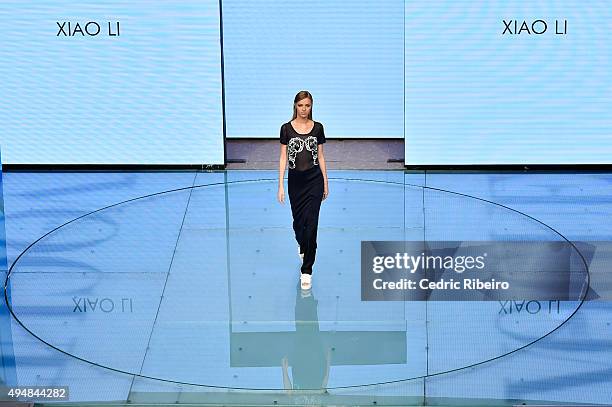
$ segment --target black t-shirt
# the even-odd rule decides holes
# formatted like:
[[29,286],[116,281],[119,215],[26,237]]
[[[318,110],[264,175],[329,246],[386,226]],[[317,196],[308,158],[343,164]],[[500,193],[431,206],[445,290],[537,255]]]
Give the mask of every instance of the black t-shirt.
[[312,130],[306,134],[297,133],[290,122],[283,124],[280,130],[280,143],[287,145],[287,153],[289,164],[289,169],[294,169],[300,171],[308,170],[318,164],[318,144],[323,144],[326,142],[323,125],[315,121]]

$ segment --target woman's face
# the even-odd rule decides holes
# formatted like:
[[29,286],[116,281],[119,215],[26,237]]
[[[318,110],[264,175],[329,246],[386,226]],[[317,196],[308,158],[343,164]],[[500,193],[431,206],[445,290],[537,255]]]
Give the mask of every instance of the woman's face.
[[308,119],[311,110],[312,104],[311,100],[308,98],[304,98],[296,103],[297,116],[303,119]]

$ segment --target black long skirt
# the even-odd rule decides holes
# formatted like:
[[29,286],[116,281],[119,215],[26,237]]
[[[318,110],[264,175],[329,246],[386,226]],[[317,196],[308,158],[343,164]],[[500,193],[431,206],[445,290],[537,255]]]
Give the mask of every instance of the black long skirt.
[[293,219],[293,228],[295,233],[295,237],[300,247],[300,252],[304,254],[304,259],[301,269],[301,273],[312,274],[312,267],[315,261],[317,245],[317,234],[319,215],[324,189],[324,180],[323,175],[318,165],[316,165],[306,171],[289,170],[288,177],[288,190]]

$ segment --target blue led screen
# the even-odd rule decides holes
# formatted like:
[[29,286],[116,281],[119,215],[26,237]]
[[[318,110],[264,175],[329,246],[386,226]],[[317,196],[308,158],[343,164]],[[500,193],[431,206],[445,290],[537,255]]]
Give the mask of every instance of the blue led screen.
[[6,164],[223,164],[223,153],[219,2],[215,0],[175,1],[163,0],[154,2],[115,0],[101,2],[92,0],[67,1],[45,0],[26,2],[10,0],[0,3],[0,78],[0,121],[3,130],[0,135]]
[[405,154],[406,164],[421,165],[478,164],[555,164],[612,163],[612,96],[610,26],[612,15],[609,1],[484,1],[405,1],[406,62],[405,67]]

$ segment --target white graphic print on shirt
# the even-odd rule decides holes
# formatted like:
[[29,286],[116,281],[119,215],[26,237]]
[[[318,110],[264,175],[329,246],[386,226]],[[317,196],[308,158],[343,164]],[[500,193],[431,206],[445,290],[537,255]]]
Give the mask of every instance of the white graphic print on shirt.
[[317,159],[318,159],[317,143],[317,139],[313,136],[309,136],[304,140],[298,137],[294,137],[289,140],[288,145],[288,151],[289,169],[295,169],[295,161],[297,154],[303,150],[305,146],[307,150],[311,152],[313,159],[314,165],[318,165]]

